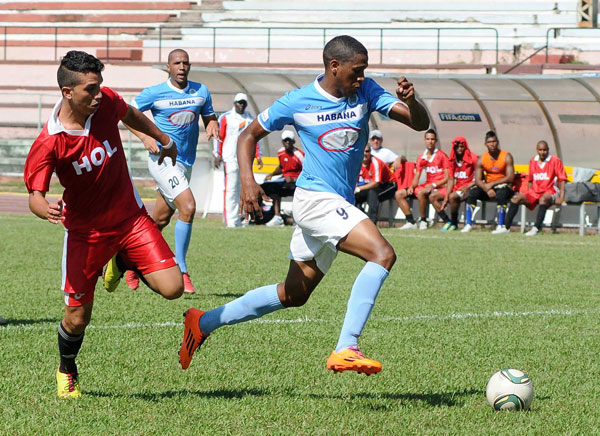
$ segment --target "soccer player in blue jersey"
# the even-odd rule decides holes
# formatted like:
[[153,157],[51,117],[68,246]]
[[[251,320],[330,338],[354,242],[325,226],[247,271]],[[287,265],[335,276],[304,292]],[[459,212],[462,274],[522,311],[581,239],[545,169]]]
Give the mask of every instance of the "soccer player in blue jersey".
[[297,181],[293,204],[293,215],[297,226],[290,244],[290,267],[285,281],[251,290],[241,297],[213,310],[205,312],[192,308],[185,312],[184,339],[179,352],[182,369],[188,368],[195,350],[217,328],[253,319],[283,308],[302,306],[325,275],[339,250],[360,258],[367,262],[354,282],[347,305],[347,310],[337,345],[327,360],[327,368],[336,372],[348,370],[369,374],[381,371],[381,363],[365,357],[358,348],[358,339],[368,319],[378,293],[396,259],[393,248],[383,237],[375,225],[361,210],[354,206],[354,190],[363,159],[363,151],[368,140],[368,123],[371,112],[377,111],[416,130],[426,130],[430,121],[423,106],[416,100],[413,86],[404,76],[398,80],[395,97],[363,74],[368,64],[368,52],[362,44],[350,36],[338,36],[329,41],[322,52],[326,72],[311,84],[287,93],[261,114],[243,133],[238,142],[238,153],[242,182],[242,205],[249,216],[262,215],[260,199],[267,198],[254,179],[251,166],[255,144],[269,133],[289,125],[295,126],[306,153],[303,169]]
[[[175,227],[175,246],[176,258],[183,274],[185,292],[190,294],[195,292],[186,264],[186,256],[191,237],[192,225],[196,209],[195,199],[189,187],[189,183],[195,158],[199,134],[199,118],[201,118],[206,130],[208,140],[213,137],[219,139],[219,128],[216,115],[213,109],[211,96],[206,86],[200,83],[188,81],[188,76],[191,66],[187,52],[178,48],[169,53],[167,67],[169,77],[167,81],[144,89],[131,104],[142,112],[150,110],[157,126],[175,140],[178,152],[176,166],[171,165],[168,157],[162,164],[158,164],[159,155],[150,153],[148,159],[148,168],[158,187],[155,207],[152,216],[161,231],[168,224],[176,209],[180,212]],[[157,154],[161,145],[151,138],[130,128],[148,147],[154,148]],[[133,290],[140,284],[136,272],[126,271],[126,282]]]

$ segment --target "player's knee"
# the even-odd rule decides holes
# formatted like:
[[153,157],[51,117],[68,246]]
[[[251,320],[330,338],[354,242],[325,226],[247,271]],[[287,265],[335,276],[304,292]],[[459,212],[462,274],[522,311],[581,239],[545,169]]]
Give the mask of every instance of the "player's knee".
[[63,324],[68,331],[75,334],[79,334],[84,331],[87,326],[90,322],[91,314],[76,312],[77,313],[72,313],[65,317]]
[[179,214],[188,218],[193,218],[195,214],[196,210],[196,206],[195,202],[192,198],[191,200],[185,202],[179,210]]
[[164,286],[160,289],[160,293],[165,299],[169,300],[173,300],[179,298],[183,295],[184,291],[183,281],[177,284],[173,284],[169,286],[164,287]]
[[283,306],[288,307],[300,307],[304,305],[308,300],[311,294],[312,290],[307,289],[303,288],[286,286],[284,290],[284,296],[281,302]]
[[396,262],[397,258],[396,254],[392,246],[388,242],[376,250],[376,256],[373,262],[377,263],[385,268],[389,271],[393,266]]

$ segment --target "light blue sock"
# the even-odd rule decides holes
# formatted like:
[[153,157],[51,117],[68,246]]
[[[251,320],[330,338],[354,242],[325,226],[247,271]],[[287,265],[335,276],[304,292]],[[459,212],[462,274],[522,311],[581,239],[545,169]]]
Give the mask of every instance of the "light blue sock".
[[497,206],[498,210],[498,225],[500,226],[504,226],[505,217],[506,213],[506,205],[499,205]]
[[192,227],[192,223],[185,222],[178,219],[175,226],[175,243],[176,259],[183,274],[187,272],[186,257],[191,237]]
[[358,345],[358,339],[369,317],[376,298],[380,289],[388,275],[389,271],[377,263],[371,262],[367,262],[355,280],[347,306],[347,310],[337,346],[335,350],[337,352],[349,347]]
[[257,318],[280,309],[284,308],[277,294],[277,284],[273,284],[249,291],[244,295],[222,306],[207,312],[201,317],[199,322],[200,328],[204,334],[209,334],[216,329],[224,325],[231,325]]
[[465,216],[465,220],[467,225],[472,225],[472,216],[475,205],[474,205],[467,203],[466,205]]

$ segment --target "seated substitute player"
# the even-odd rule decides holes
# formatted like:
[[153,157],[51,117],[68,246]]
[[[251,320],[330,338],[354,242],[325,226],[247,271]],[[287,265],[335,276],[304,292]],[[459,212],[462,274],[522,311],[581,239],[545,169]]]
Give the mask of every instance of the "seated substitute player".
[[[134,100],[132,105],[143,112],[150,110],[157,126],[175,140],[177,147],[177,161],[174,166],[168,158],[159,165],[157,153],[151,152],[148,157],[148,170],[157,184],[156,201],[152,217],[161,231],[168,225],[175,211],[178,210],[178,218],[175,225],[175,250],[177,261],[183,273],[184,292],[190,294],[195,292],[188,271],[186,259],[192,231],[192,225],[196,210],[196,203],[189,185],[195,160],[199,134],[198,122],[201,117],[209,141],[211,137],[219,138],[219,126],[213,109],[211,96],[206,86],[197,82],[187,81],[191,66],[187,52],[177,48],[169,53],[167,67],[169,78],[165,82],[144,89]],[[162,146],[152,138],[131,128],[149,150],[157,150]],[[139,282],[138,276],[134,271],[128,270],[125,275],[126,282],[130,288],[137,289]],[[112,268],[115,263],[110,263],[108,269]],[[109,271],[106,275],[110,277],[113,273]]]
[[445,232],[456,230],[458,225],[458,215],[461,202],[466,201],[469,190],[475,185],[474,178],[474,172],[478,156],[470,150],[466,138],[459,136],[452,140],[452,147],[449,159],[450,165],[449,169],[451,174],[446,196],[441,207],[444,209],[449,203],[451,217],[449,222],[444,225],[441,230]]
[[549,147],[546,141],[542,140],[537,143],[536,147],[537,155],[530,160],[528,178],[528,190],[524,193],[518,193],[513,196],[510,202],[503,233],[508,233],[520,204],[524,204],[531,210],[535,209],[539,202],[537,217],[533,227],[524,235],[529,236],[535,236],[542,230],[543,222],[547,210],[552,204],[561,205],[564,201],[565,191],[564,189],[567,178],[562,161],[557,157],[549,154]]
[[[410,212],[410,208],[406,199],[409,195],[415,195],[419,201],[420,219],[418,226],[419,230],[426,230],[428,226],[427,219],[427,211],[428,203],[432,204],[444,222],[448,222],[449,219],[441,207],[446,191],[446,185],[449,179],[448,170],[449,163],[447,155],[440,149],[436,147],[437,143],[437,134],[434,129],[429,129],[425,135],[425,140],[426,150],[416,159],[416,173],[410,186],[405,191],[398,191],[396,198],[400,207],[407,218],[407,223],[399,229],[405,230],[418,228]],[[426,179],[425,183],[418,185],[421,175],[424,170],[426,174]]]
[[247,214],[262,215],[260,200],[267,198],[254,178],[251,165],[256,141],[289,124],[294,125],[302,142],[306,156],[302,172],[298,180],[293,202],[293,213],[297,226],[290,244],[290,263],[287,276],[284,281],[255,289],[221,307],[205,312],[192,308],[185,313],[184,340],[179,351],[182,368],[187,369],[195,351],[216,328],[256,318],[280,309],[304,305],[329,269],[339,250],[367,261],[356,280],[351,292],[338,344],[327,360],[327,368],[336,372],[348,370],[369,374],[381,371],[381,363],[363,356],[358,347],[358,339],[368,319],[378,293],[396,259],[394,250],[364,213],[354,206],[354,192],[368,135],[368,121],[372,112],[377,111],[417,130],[425,130],[430,123],[425,108],[416,100],[413,85],[404,77],[399,78],[396,93],[400,101],[363,74],[369,62],[366,48],[354,38],[345,35],[332,38],[323,49],[325,72],[312,83],[287,93],[261,114],[242,135],[238,144],[238,151],[242,181],[242,202]]
[[[281,135],[283,147],[278,150],[279,165],[273,171],[265,177],[265,182],[261,186],[264,192],[273,200],[274,214],[273,218],[266,223],[266,226],[284,226],[284,222],[281,216],[281,197],[293,196],[296,186],[296,181],[302,170],[305,155],[303,151],[295,147],[295,136],[293,131],[289,130],[284,130]],[[272,182],[272,177],[277,175],[282,175],[282,178]]]
[[[151,289],[168,299],[176,299],[184,293],[182,275],[171,250],[154,222],[147,213],[130,177],[118,128],[120,120],[166,145],[162,147],[158,159],[161,163],[167,156],[175,162],[177,150],[173,141],[138,110],[130,106],[112,89],[101,86],[103,65],[96,57],[80,51],[70,51],[62,58],[57,77],[62,96],[54,107],[50,118],[33,144],[26,159],[24,177],[29,194],[29,207],[34,214],[54,224],[63,222],[65,229],[62,270],[62,289],[64,293],[65,315],[58,328],[58,346],[60,354],[60,364],[57,371],[58,396],[64,398],[76,398],[81,396],[75,360],[82,343],[85,329],[91,318],[95,285],[103,267],[116,252],[120,252],[127,263],[141,272],[144,279]],[[45,197],[54,170],[64,188],[62,199],[50,204]]]
[[377,217],[380,202],[389,199],[393,197],[397,189],[393,174],[387,165],[381,160],[371,155],[371,146],[367,144],[364,151],[364,156],[359,176],[358,186],[355,189],[355,200],[357,207],[366,202],[368,205],[368,210],[367,215],[374,224],[377,224]]
[[512,155],[508,152],[500,149],[499,141],[494,131],[487,131],[485,138],[485,145],[489,151],[478,158],[475,169],[475,184],[477,185],[470,189],[467,200],[466,213],[466,224],[460,233],[466,233],[471,231],[472,227],[472,214],[476,206],[477,200],[487,201],[496,199],[498,211],[498,228],[491,233],[502,232],[506,211],[506,205],[514,193],[511,186],[514,178],[514,167]]

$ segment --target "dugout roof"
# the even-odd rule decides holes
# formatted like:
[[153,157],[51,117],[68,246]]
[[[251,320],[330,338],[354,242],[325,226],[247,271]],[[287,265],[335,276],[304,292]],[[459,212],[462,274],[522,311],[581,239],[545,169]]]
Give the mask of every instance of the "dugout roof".
[[[409,79],[414,83],[418,98],[424,103],[430,115],[432,127],[438,131],[441,148],[448,153],[451,141],[456,135],[466,137],[472,150],[479,154],[485,152],[484,135],[489,129],[497,132],[502,148],[512,153],[516,164],[526,164],[534,154],[537,141],[544,139],[549,143],[551,151],[563,159],[566,165],[600,169],[600,77],[581,75],[553,75],[539,76],[517,75],[428,75],[410,74]],[[258,114],[284,93],[311,82],[322,71],[293,70],[272,70],[237,68],[205,68],[192,66],[189,78],[207,85],[213,97],[213,104],[216,112],[224,112],[232,107],[233,96],[238,92],[245,92],[249,98],[249,110],[254,115]],[[385,146],[414,160],[424,149],[423,132],[415,132],[377,113],[371,117],[371,128],[382,130]],[[367,74],[393,94],[399,73],[372,73]],[[275,155],[281,143],[278,135],[270,135],[263,141],[265,155]]]

